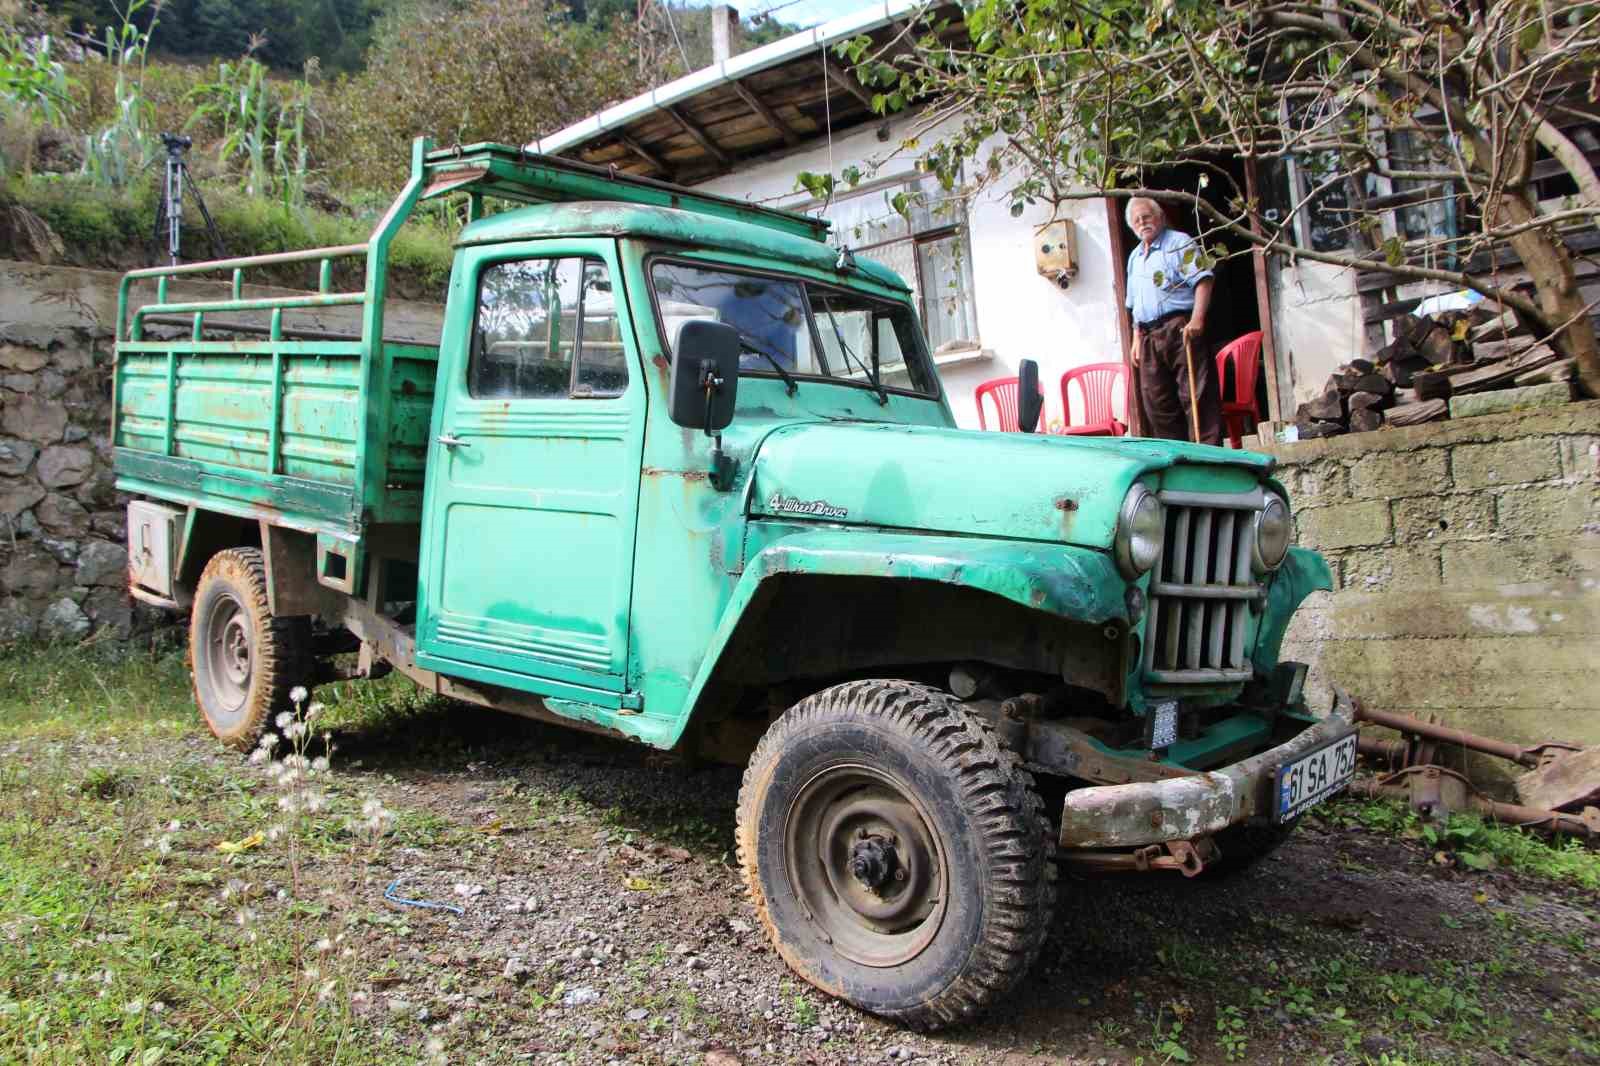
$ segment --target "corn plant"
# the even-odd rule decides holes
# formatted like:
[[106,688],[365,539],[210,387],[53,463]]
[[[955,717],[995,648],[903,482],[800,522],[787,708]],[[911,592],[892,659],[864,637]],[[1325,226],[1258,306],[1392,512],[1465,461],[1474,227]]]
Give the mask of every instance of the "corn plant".
[[0,26],[0,102],[19,111],[24,115],[46,122],[60,123],[70,103],[70,92],[73,82],[66,76],[64,64],[52,58],[53,39],[47,35],[30,42],[18,33]]
[[241,165],[245,192],[251,196],[281,196],[287,208],[302,206],[309,161],[306,121],[315,117],[310,86],[305,80],[282,85],[268,79],[265,65],[247,54],[236,63],[220,62],[216,81],[197,87],[190,95],[198,104],[186,126],[202,122],[215,122],[223,130],[218,152],[219,163]]
[[134,23],[134,15],[151,4],[149,0],[128,0],[126,9],[116,9],[121,21],[120,26],[105,28],[104,52],[116,71],[114,90],[115,110],[111,123],[101,130],[86,136],[84,171],[95,185],[123,187],[150,162],[156,151],[156,143],[151,131],[154,109],[144,95],[143,86],[150,38],[158,20],[160,2],[156,2],[148,27],[142,30]]

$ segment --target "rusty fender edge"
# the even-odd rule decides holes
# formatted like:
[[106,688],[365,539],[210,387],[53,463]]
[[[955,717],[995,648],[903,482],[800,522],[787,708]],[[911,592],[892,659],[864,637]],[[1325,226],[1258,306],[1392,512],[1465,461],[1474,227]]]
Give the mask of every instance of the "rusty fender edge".
[[1061,820],[1060,845],[1065,848],[1127,847],[1191,840],[1245,821],[1269,809],[1269,795],[1277,767],[1356,731],[1347,703],[1341,700],[1332,713],[1285,743],[1219,770],[1153,782],[1080,788],[1067,794]]

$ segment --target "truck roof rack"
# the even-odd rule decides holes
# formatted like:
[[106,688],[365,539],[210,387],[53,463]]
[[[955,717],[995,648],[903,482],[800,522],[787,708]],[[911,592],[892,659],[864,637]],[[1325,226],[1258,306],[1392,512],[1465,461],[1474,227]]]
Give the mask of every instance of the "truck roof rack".
[[743,222],[825,243],[831,226],[826,220],[766,207],[566,159],[532,153],[521,148],[495,143],[481,143],[423,152],[421,199],[461,192],[470,196],[470,218],[482,217],[482,198],[491,197],[527,204],[585,201],[604,201],[674,208]]

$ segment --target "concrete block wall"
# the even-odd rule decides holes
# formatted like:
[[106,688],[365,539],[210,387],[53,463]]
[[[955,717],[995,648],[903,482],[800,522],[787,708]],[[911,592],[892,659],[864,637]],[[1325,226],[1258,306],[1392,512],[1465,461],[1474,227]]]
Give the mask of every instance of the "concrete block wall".
[[1297,543],[1323,552],[1334,575],[1335,591],[1315,594],[1300,610],[1287,636],[1284,656],[1311,663],[1311,698],[1325,707],[1334,682],[1379,708],[1441,719],[1468,729],[1528,742],[1550,738],[1600,744],[1600,402],[1590,401],[1539,411],[1497,415],[1268,447],[1296,512]]

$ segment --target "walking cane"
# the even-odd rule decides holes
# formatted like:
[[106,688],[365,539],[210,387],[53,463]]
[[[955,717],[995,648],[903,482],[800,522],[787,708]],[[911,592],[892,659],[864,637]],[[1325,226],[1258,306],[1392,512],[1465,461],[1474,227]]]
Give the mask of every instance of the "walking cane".
[[1200,443],[1200,434],[1194,358],[1192,341],[1186,330],[1183,334],[1184,349],[1187,368],[1190,415],[1192,431],[1192,442]]

